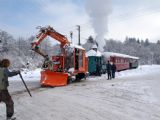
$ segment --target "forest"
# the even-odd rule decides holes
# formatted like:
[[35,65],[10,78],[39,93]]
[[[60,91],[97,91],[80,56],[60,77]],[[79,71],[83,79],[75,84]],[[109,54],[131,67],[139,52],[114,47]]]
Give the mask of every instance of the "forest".
[[[12,67],[17,68],[26,68],[28,63],[30,64],[30,68],[33,69],[39,67],[41,67],[42,61],[43,63],[43,58],[35,53],[31,50],[31,43],[34,39],[36,37],[32,36],[27,37],[29,38],[18,37],[20,38],[15,38],[10,34],[5,31],[1,30],[0,31],[0,59],[6,58],[10,59],[12,63]],[[148,38],[144,40],[142,39],[131,37],[126,37],[124,41],[123,42],[119,40],[109,39],[105,39],[106,43],[103,48],[105,50],[103,51],[122,53],[122,54],[126,54],[138,57],[141,59],[139,61],[140,65],[149,64],[160,64],[160,40],[157,40],[157,43],[151,43]],[[52,44],[49,40],[45,40],[40,46],[43,51],[49,55],[58,54],[60,49],[58,44]],[[82,45],[86,50],[87,51],[91,49],[92,45],[97,44],[98,46],[98,42],[91,36],[89,36],[85,43]]]

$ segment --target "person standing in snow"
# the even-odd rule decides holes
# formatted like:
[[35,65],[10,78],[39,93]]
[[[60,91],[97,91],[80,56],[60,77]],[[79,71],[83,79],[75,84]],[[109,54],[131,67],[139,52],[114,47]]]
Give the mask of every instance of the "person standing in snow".
[[96,67],[96,74],[99,76],[101,76],[101,70],[100,72],[101,69],[99,64],[97,62]]
[[21,73],[19,72],[21,71],[14,71],[10,72],[8,69],[9,65],[10,67],[10,61],[8,59],[4,59],[1,61],[0,74],[0,102],[4,102],[6,105],[6,112],[7,120],[14,120],[17,118],[13,117],[14,111],[14,103],[9,92],[8,93],[8,88],[9,84],[8,77],[10,77],[14,76]]
[[106,63],[107,67],[108,80],[111,79],[111,65],[109,60],[107,64]]
[[111,66],[111,70],[112,78],[115,78],[116,66],[114,62],[113,63]]

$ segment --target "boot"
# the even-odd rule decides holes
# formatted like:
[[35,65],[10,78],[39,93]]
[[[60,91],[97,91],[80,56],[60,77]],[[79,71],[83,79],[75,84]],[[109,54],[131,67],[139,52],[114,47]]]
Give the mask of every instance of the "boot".
[[16,120],[16,117],[7,117],[7,119],[5,120]]

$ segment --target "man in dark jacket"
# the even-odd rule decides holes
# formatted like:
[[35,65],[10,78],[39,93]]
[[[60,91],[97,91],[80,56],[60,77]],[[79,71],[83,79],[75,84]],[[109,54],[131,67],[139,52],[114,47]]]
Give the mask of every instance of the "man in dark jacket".
[[109,61],[108,62],[106,65],[107,65],[107,68],[108,80],[111,79],[111,65]]
[[111,66],[111,70],[112,78],[115,78],[116,66],[114,62],[113,63]]
[[20,73],[20,71],[16,71],[12,72],[9,71],[8,68],[10,65],[10,61],[8,59],[4,59],[1,61],[0,74],[0,103],[1,101],[4,102],[6,105],[6,110],[7,120],[14,120],[17,118],[13,117],[12,117],[14,113],[14,103],[8,91],[9,81],[8,82],[8,77],[11,77],[16,75]]

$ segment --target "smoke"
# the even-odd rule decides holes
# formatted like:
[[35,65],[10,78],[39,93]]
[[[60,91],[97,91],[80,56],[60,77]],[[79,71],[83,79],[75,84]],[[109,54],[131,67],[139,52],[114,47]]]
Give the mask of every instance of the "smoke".
[[103,48],[105,44],[105,42],[104,38],[108,31],[108,17],[111,12],[111,0],[86,0],[85,5],[86,3],[85,7],[88,14],[93,27],[96,34],[96,39],[99,45],[100,52],[101,51],[103,51]]

